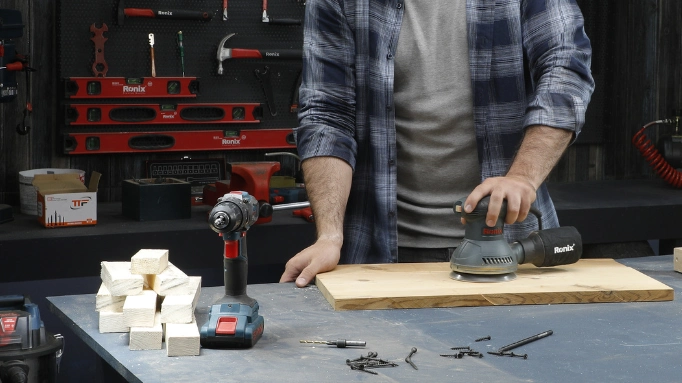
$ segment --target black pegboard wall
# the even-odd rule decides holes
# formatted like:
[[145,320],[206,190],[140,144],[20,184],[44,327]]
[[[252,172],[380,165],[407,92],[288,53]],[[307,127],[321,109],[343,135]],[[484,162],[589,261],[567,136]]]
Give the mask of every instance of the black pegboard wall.
[[[157,77],[182,76],[180,55],[177,43],[177,32],[182,31],[184,39],[185,76],[199,78],[200,92],[197,98],[159,99],[132,99],[62,100],[62,106],[72,103],[121,103],[132,104],[155,103],[263,103],[263,115],[259,124],[106,125],[90,126],[72,126],[61,123],[60,133],[80,132],[155,131],[286,128],[294,128],[297,123],[296,114],[290,112],[292,96],[301,67],[301,60],[263,59],[228,59],[223,61],[224,75],[217,75],[218,63],[216,57],[219,43],[225,35],[236,33],[224,46],[229,48],[272,49],[302,49],[302,25],[274,25],[262,22],[262,0],[229,0],[227,21],[222,20],[222,0],[125,0],[125,8],[174,9],[204,11],[212,13],[210,21],[126,17],[122,25],[117,24],[118,0],[61,0],[58,4],[58,72],[61,79],[72,77],[93,77],[92,65],[95,58],[95,50],[90,27],[93,23],[98,29],[105,23],[109,29],[103,36],[109,39],[104,43],[104,57],[108,67],[107,77],[151,77],[151,62],[148,35],[154,33],[155,68]],[[268,13],[271,18],[303,19],[305,2],[296,0],[269,0]],[[277,116],[271,116],[268,111],[264,92],[254,70],[264,70],[267,65],[270,71]]]

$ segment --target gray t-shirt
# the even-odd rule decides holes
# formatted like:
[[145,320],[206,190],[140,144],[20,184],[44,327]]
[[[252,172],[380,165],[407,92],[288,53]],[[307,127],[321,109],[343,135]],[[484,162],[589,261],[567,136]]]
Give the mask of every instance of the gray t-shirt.
[[395,95],[397,143],[398,244],[403,247],[438,248],[458,246],[464,233],[463,227],[451,209],[456,200],[469,194],[480,182],[480,168],[478,159],[473,118],[473,103],[469,67],[466,14],[466,0],[404,0],[405,7],[395,60]]

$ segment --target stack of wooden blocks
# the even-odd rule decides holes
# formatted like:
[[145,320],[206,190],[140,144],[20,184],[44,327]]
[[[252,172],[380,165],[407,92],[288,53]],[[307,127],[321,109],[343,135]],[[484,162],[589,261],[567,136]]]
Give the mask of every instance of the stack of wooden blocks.
[[194,314],[201,288],[201,277],[190,277],[168,261],[168,250],[142,249],[132,257],[130,262],[102,262],[101,274],[102,284],[96,296],[96,309],[99,313],[99,333],[129,332],[129,350],[161,350],[164,338],[168,356],[178,356],[199,355],[200,351],[199,333]]

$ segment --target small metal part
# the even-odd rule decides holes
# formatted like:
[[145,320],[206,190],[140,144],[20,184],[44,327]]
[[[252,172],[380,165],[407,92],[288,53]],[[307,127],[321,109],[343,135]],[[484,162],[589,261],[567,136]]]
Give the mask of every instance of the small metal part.
[[501,352],[497,351],[499,352],[488,352],[488,354],[499,356],[517,357],[525,359],[527,359],[528,355],[526,354],[516,354],[512,352]]
[[487,336],[476,339],[475,338],[475,342],[479,342],[489,340],[491,340],[491,336],[489,335],[487,335]]
[[413,354],[417,352],[417,348],[416,347],[412,347],[411,351],[407,357],[406,356],[405,361],[409,364],[416,370],[418,370],[417,366],[412,362],[411,357]]
[[460,359],[464,356],[463,355],[460,351],[460,353],[454,354],[440,354],[441,357],[445,357],[452,358]]
[[364,347],[367,343],[364,341],[353,341],[342,339],[336,340],[323,341],[307,340],[300,340],[300,343],[324,344],[329,345],[334,345],[339,348],[350,347]]
[[179,51],[181,62],[182,77],[185,77],[185,71],[184,54],[183,35],[182,31],[178,31],[177,36],[177,40]]
[[470,346],[463,346],[459,347],[453,347],[449,349],[453,350],[470,350]]
[[543,332],[524,339],[518,341],[502,347],[498,348],[498,352],[503,352],[511,350],[524,345],[554,334],[552,330],[547,331]]

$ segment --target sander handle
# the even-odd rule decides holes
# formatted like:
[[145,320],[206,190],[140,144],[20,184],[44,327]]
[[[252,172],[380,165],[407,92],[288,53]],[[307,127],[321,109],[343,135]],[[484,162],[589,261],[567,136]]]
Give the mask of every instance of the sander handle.
[[516,242],[511,245],[513,250],[516,254],[517,258],[519,264],[528,263],[532,263],[538,267],[547,267],[570,264],[577,262],[582,255],[582,249],[583,249],[581,236],[575,227],[569,226],[553,228],[533,232],[526,238]]

